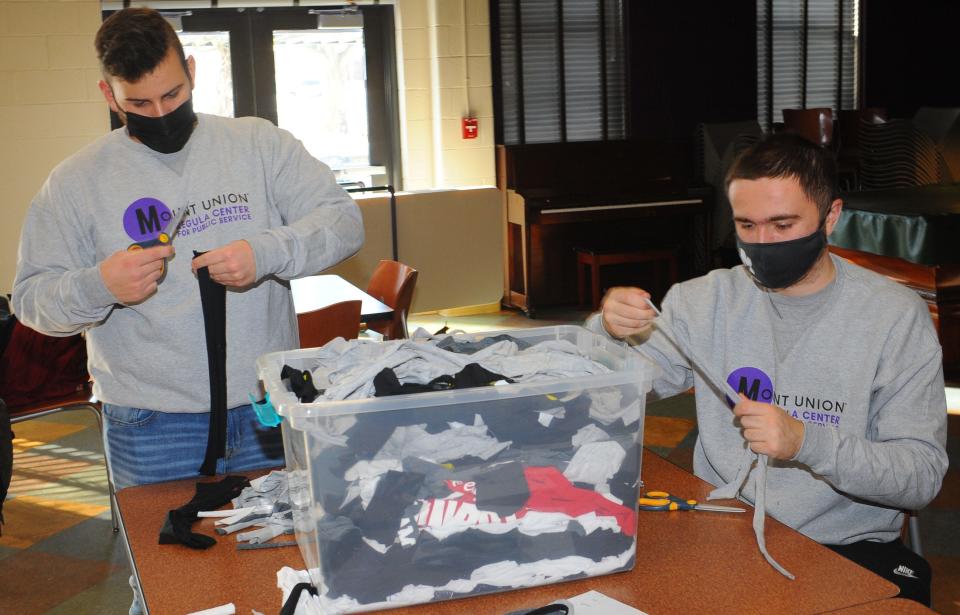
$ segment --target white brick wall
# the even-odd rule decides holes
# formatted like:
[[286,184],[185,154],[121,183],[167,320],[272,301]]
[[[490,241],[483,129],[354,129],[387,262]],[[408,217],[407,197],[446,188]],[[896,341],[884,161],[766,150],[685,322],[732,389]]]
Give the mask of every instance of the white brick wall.
[[[488,6],[487,0],[398,0],[397,22],[403,51],[406,55],[403,62],[401,119],[404,186],[410,190],[487,185],[495,185],[492,90]],[[461,119],[470,116],[478,118],[479,134],[477,140],[462,139]]]
[[0,292],[9,292],[14,278],[20,227],[30,202],[52,168],[61,161],[109,129],[107,110],[96,84],[99,74],[92,40],[100,22],[100,0],[0,0],[0,187],[0,209],[3,221],[0,225]]
[[[0,0],[0,212],[0,292],[9,292],[14,277],[19,230],[31,200],[53,166],[109,129],[109,118],[96,82],[100,77],[92,41],[101,19],[99,0]],[[405,188],[412,190],[495,184],[488,0],[396,0],[396,19],[400,52],[402,148]],[[479,139],[462,140],[459,119],[470,113],[479,120]]]

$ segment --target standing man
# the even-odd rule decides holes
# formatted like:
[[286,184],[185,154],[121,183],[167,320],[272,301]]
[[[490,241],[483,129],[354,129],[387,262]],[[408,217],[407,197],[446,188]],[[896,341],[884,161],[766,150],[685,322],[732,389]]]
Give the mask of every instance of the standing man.
[[[185,57],[176,33],[158,12],[148,9],[123,9],[106,19],[94,40],[102,71],[100,91],[125,125],[90,144],[55,168],[33,201],[22,230],[13,300],[18,318],[30,327],[55,336],[85,331],[95,395],[103,401],[109,458],[116,487],[196,476],[205,456],[211,408],[204,321],[196,271],[206,267],[211,280],[226,287],[226,454],[215,463],[218,474],[282,464],[283,450],[279,430],[260,426],[247,396],[258,389],[254,360],[263,353],[298,347],[296,320],[287,280],[326,269],[355,254],[365,236],[358,207],[337,184],[329,168],[310,156],[298,140],[263,119],[219,117],[193,113],[194,59]],[[174,243],[130,251],[131,244],[151,240],[183,215]],[[206,252],[191,262],[193,251]]]
[[[638,336],[637,350],[653,359],[664,372],[654,383],[654,394],[663,397],[695,387],[699,433],[694,452],[694,473],[718,487],[734,481],[746,448],[770,456],[766,488],[767,510],[780,521],[899,585],[903,596],[930,604],[930,565],[899,541],[905,510],[924,508],[937,494],[946,470],[946,406],[940,347],[925,303],[913,292],[880,276],[829,254],[826,241],[840,216],[842,203],[837,196],[835,163],[830,153],[793,135],[773,135],[742,153],[725,178],[743,266],[720,270],[674,286],[665,298],[661,317],[683,350],[677,348],[657,326],[646,292],[637,288],[611,288],[587,327],[619,339]],[[710,373],[721,374],[741,395],[734,408],[695,368],[686,350]],[[757,500],[757,472],[753,472],[740,494],[751,503]]]

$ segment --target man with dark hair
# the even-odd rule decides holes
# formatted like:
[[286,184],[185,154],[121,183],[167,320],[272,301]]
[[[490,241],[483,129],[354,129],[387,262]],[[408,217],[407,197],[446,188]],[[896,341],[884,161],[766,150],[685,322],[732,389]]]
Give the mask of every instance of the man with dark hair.
[[116,13],[104,22],[95,37],[94,46],[100,61],[102,75],[105,80],[115,77],[130,83],[134,83],[161,63],[165,58],[168,52],[172,50],[186,73],[193,74],[192,61],[188,62],[178,36],[158,12],[145,9],[135,9]]
[[[192,106],[195,62],[185,55],[174,30],[157,11],[137,8],[117,11],[102,24],[94,42],[102,68],[101,93],[125,125],[87,146],[55,168],[32,203],[23,226],[13,298],[16,315],[30,327],[55,336],[85,331],[95,394],[103,402],[109,459],[116,487],[196,476],[202,464],[219,473],[283,464],[280,430],[260,426],[248,397],[259,389],[254,360],[263,353],[298,347],[296,321],[287,280],[321,271],[353,255],[362,245],[364,234],[359,208],[337,184],[329,168],[312,157],[292,135],[259,118],[227,118],[195,113]],[[198,288],[197,271],[203,287],[220,294],[220,308],[209,310],[226,335],[225,380],[208,367],[205,322],[208,307]],[[222,454],[208,460],[204,449],[213,437],[211,399],[218,385],[225,400]],[[169,242],[149,247],[164,231],[174,234],[178,255]]]
[[[777,519],[899,585],[903,596],[930,603],[930,568],[924,559],[906,549],[899,538],[906,510],[923,508],[938,493],[946,468],[946,408],[940,346],[925,304],[913,291],[829,254],[826,241],[841,213],[842,201],[837,197],[835,164],[830,153],[793,135],[775,135],[744,151],[729,171],[726,181],[743,266],[719,270],[674,286],[665,298],[660,318],[647,302],[649,294],[638,288],[615,287],[607,292],[599,312],[586,321],[590,329],[629,341],[664,370],[654,383],[653,395],[663,397],[695,387],[699,433],[694,452],[694,473],[714,485],[728,487],[739,477],[748,451],[770,457],[766,472],[766,508]],[[762,472],[751,472],[740,493],[748,502],[757,502]],[[741,394],[735,405],[704,376],[716,373]]]

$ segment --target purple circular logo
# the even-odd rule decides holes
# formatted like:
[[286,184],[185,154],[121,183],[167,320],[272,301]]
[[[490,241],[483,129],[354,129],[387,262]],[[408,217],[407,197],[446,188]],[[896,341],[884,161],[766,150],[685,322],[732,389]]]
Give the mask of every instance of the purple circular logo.
[[130,238],[137,242],[156,238],[159,234],[168,224],[174,214],[164,203],[157,199],[149,197],[143,197],[130,204],[123,215],[123,228]]
[[727,379],[728,384],[735,390],[745,395],[750,399],[767,403],[771,403],[773,399],[773,386],[770,377],[760,369],[752,367],[742,367],[731,372]]

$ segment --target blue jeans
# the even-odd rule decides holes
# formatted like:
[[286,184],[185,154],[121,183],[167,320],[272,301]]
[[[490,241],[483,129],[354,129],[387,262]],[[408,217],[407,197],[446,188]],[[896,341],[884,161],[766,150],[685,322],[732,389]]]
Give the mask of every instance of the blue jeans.
[[[103,408],[106,454],[109,460],[112,480],[117,490],[134,485],[197,477],[205,455],[210,419],[209,413],[181,414],[120,406],[104,403]],[[259,422],[252,407],[247,405],[228,410],[225,458],[218,460],[216,472],[222,474],[282,465],[284,461],[280,427],[266,427]],[[131,576],[129,580],[134,596],[129,611],[130,615],[144,614],[142,598],[135,577]]]
[[[105,441],[113,481],[116,489],[142,484],[197,477],[205,455],[210,417],[209,413],[171,413],[106,404],[103,405]],[[266,427],[260,423],[250,404],[228,410],[225,458],[218,460],[216,472],[222,474],[282,465],[284,461],[280,427]]]

